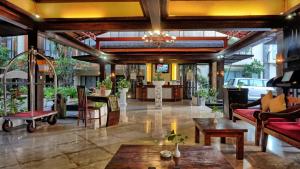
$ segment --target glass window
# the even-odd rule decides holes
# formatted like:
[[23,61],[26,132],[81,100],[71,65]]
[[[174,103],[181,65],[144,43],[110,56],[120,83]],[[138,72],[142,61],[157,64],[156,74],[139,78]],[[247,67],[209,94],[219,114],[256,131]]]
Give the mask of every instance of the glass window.
[[248,79],[239,79],[237,85],[240,86],[250,86],[249,81]]
[[259,87],[263,87],[264,85],[263,86],[263,81],[258,79],[254,80],[250,80],[252,81],[252,86]]
[[230,79],[228,83],[228,86],[233,86],[234,84],[234,79]]

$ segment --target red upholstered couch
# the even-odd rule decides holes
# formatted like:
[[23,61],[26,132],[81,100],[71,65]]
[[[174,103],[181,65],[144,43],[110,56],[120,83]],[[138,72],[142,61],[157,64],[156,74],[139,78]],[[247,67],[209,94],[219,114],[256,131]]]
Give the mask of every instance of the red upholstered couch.
[[[289,144],[298,148],[300,148],[300,121],[296,119],[300,117],[300,106],[298,105],[297,105],[279,113],[262,113],[259,115],[259,119],[261,119],[262,123],[262,143],[261,148],[264,153],[266,150],[267,145],[268,135],[270,135],[288,143]],[[287,119],[284,121],[274,121],[274,117],[276,119]]]
[[[242,104],[234,103],[230,105],[233,114],[232,115],[233,122],[236,122],[236,119],[239,119],[244,121],[254,126],[255,126],[255,145],[259,145],[260,141],[261,134],[261,130],[262,124],[258,116],[261,112],[260,106],[261,104],[261,99],[258,100],[248,104]],[[258,106],[258,108],[253,108],[251,107]]]

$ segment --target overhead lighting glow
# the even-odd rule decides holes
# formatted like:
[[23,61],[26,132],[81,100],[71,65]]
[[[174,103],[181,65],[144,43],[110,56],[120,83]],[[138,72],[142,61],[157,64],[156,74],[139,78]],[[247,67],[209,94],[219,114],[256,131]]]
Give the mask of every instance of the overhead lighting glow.
[[36,14],[34,14],[35,18],[39,19],[40,17],[40,15]]

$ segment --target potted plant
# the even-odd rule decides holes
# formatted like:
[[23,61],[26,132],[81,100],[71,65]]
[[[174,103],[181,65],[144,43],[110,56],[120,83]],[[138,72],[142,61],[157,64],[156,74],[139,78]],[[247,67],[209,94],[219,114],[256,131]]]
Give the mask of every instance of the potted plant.
[[161,85],[161,86],[165,84],[165,82],[163,78],[161,77],[161,73],[159,72],[156,74],[156,78],[153,78],[153,84],[156,85]]
[[174,156],[175,157],[179,158],[181,155],[181,154],[178,148],[179,143],[183,143],[184,145],[184,141],[188,138],[188,136],[184,136],[181,134],[176,134],[174,130],[173,130],[169,133],[168,133],[166,137],[167,137],[168,141],[173,141],[171,142],[175,143],[175,147]]
[[110,78],[108,76],[107,78],[103,80],[101,84],[105,89],[105,96],[109,96],[111,93],[113,83],[112,82]]
[[208,90],[206,88],[202,88],[197,92],[198,100],[197,98],[198,104],[196,105],[205,106],[206,100],[208,96]]
[[117,81],[117,86],[119,90],[125,91],[125,93],[128,92],[128,91],[130,87],[130,82],[128,80],[124,79],[120,80],[118,83]]
[[126,93],[128,92],[130,86],[130,82],[125,79],[120,80],[117,84],[118,90],[120,97],[120,107],[126,107],[127,105],[126,97]]
[[217,123],[217,118],[221,116],[218,115],[221,115],[222,111],[223,110],[221,110],[216,106],[214,105],[211,110],[211,112],[215,115],[213,116],[214,120],[214,123]]
[[210,88],[208,91],[208,98],[210,103],[216,103],[217,99],[217,95],[218,93],[216,89],[214,88]]

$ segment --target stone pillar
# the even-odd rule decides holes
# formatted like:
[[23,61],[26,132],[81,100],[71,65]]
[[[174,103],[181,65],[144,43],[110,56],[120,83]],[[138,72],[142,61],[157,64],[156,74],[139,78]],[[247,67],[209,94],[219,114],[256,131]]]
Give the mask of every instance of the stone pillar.
[[164,81],[153,81],[153,83],[155,86],[155,106],[158,108],[162,108],[162,85],[166,82]]

